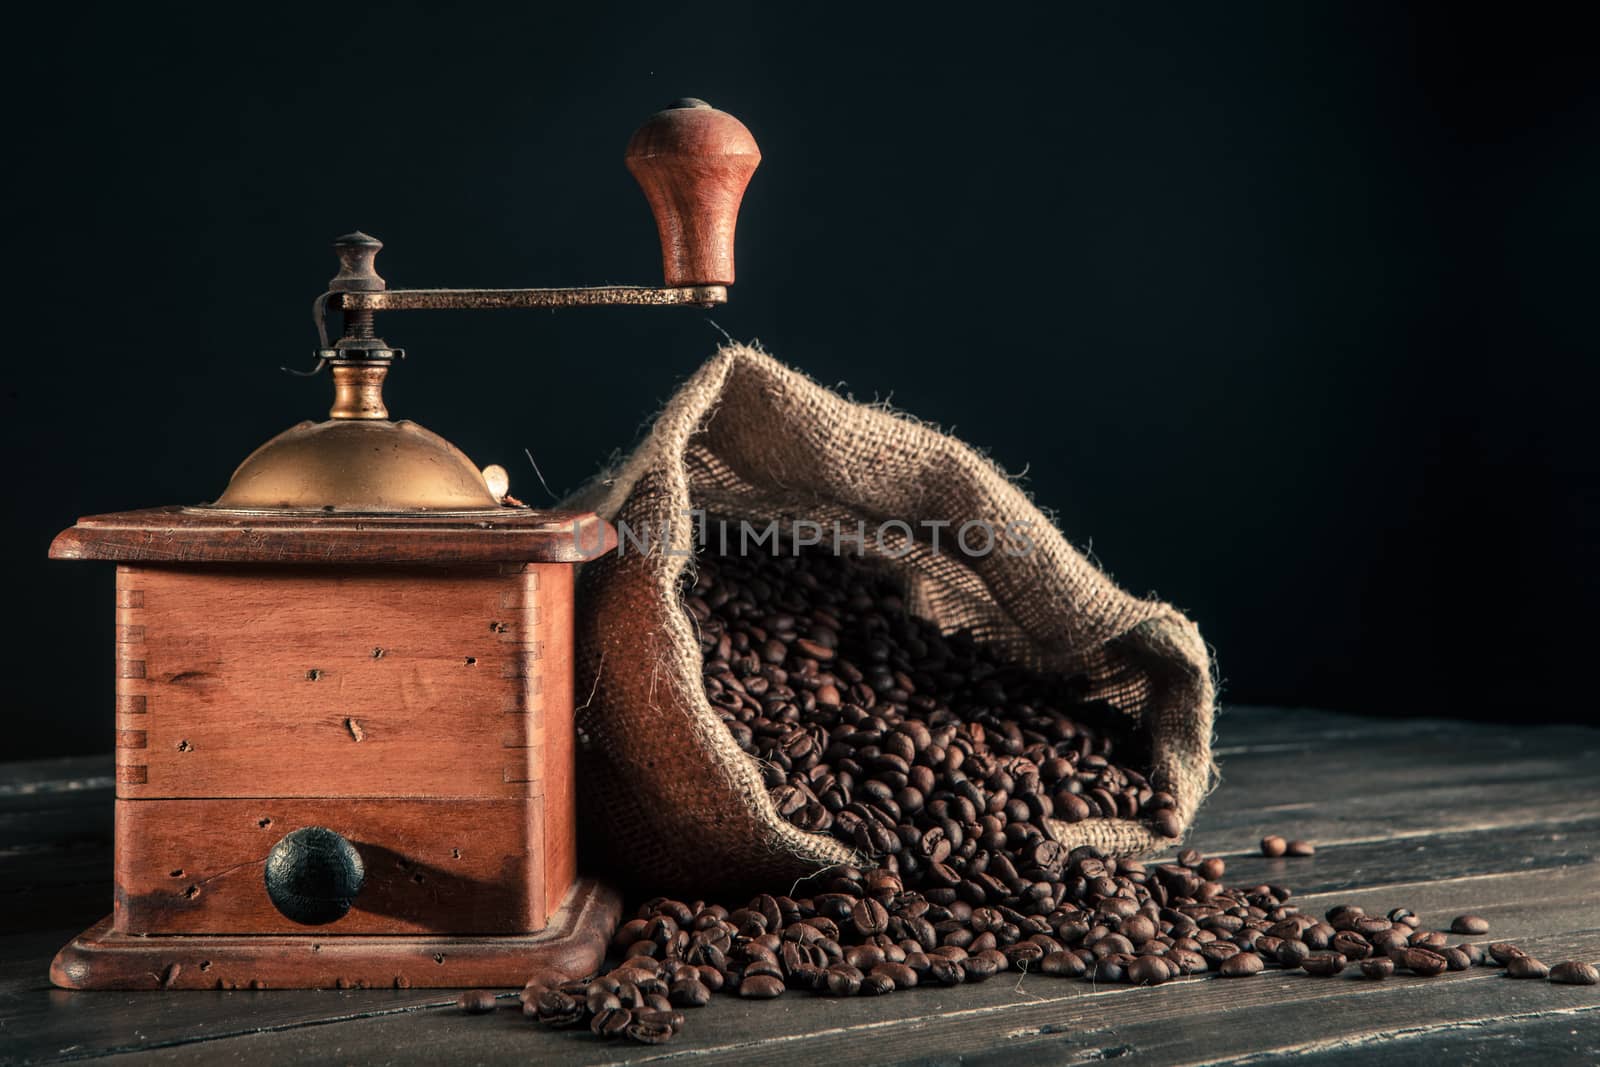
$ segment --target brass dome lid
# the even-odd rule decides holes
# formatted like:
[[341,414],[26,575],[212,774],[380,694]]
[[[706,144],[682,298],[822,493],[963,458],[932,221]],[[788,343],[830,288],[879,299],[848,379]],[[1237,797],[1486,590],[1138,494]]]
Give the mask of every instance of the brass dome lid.
[[442,437],[413,422],[363,418],[300,423],[266,442],[240,464],[214,508],[240,510],[293,510],[392,513],[417,512],[506,511],[484,476],[464,453]]

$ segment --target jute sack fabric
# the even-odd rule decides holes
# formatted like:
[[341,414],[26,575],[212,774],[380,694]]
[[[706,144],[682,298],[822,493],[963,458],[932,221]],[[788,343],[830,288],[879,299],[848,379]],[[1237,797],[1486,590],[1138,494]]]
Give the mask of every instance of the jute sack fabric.
[[[1154,783],[1172,793],[1186,828],[1211,785],[1214,688],[1207,650],[1195,625],[1169,605],[1128,595],[1084,558],[994,463],[954,438],[884,408],[852,402],[749,346],[725,346],[675,393],[635,452],[568,502],[627,527],[635,540],[583,568],[579,579],[576,689],[581,798],[589,843],[600,844],[611,869],[656,892],[784,885],[824,866],[861,859],[837,839],[796,829],[776,812],[754,759],[740,750],[704,694],[699,642],[681,598],[702,513],[763,524],[806,520],[853,534],[865,523],[867,555],[877,555],[905,582],[908,607],[950,631],[968,627],[977,639],[1036,669],[1088,675],[1092,697],[1108,699],[1149,742]],[[1138,821],[1096,818],[1070,824],[1051,819],[1050,832],[1069,845],[1089,844],[1116,855],[1138,855],[1169,844]],[[981,556],[951,550],[954,531],[974,519],[1002,533],[1001,547]],[[942,551],[930,549],[928,532],[941,522]],[[1024,531],[1029,545],[1003,536],[1008,529]]]

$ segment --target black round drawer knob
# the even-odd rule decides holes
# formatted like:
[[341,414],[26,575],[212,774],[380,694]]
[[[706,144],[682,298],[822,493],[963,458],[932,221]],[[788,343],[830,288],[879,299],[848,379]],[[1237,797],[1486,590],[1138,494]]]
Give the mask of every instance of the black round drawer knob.
[[274,845],[265,862],[265,882],[268,894],[278,911],[292,921],[306,925],[323,925],[340,919],[348,912],[364,881],[364,866],[357,850],[349,841],[337,833],[322,827],[305,827],[287,834]]

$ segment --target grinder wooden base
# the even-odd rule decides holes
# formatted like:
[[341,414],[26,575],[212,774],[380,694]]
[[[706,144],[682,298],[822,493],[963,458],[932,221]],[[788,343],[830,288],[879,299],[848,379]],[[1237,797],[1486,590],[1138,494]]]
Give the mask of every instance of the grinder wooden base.
[[134,936],[114,932],[110,916],[77,937],[57,954],[49,970],[52,983],[66,989],[256,989],[521,987],[535,974],[585,977],[598,971],[621,914],[622,900],[617,890],[593,878],[579,878],[542,933],[526,935],[461,936],[457,935],[389,936],[378,935]]

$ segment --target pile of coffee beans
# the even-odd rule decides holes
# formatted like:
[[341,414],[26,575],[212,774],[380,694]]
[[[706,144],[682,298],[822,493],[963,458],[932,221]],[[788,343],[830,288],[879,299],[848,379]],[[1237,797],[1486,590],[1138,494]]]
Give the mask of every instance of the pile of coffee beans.
[[[1197,975],[1244,979],[1277,969],[1325,979],[1343,975],[1382,980],[1402,972],[1423,979],[1477,966],[1504,967],[1506,976],[1585,985],[1600,983],[1600,971],[1575,960],[1548,967],[1509,942],[1453,943],[1444,931],[1426,929],[1413,911],[1402,907],[1377,916],[1351,904],[1329,908],[1320,918],[1300,913],[1289,889],[1274,885],[1225,887],[1225,861],[1185,849],[1170,863],[1150,864],[1104,857],[1089,847],[1067,852],[1048,895],[1020,909],[1010,888],[995,902],[934,904],[892,872],[839,866],[821,875],[820,891],[808,896],[760,894],[739,908],[661,898],[647,902],[615,932],[611,949],[620,964],[599,978],[550,986],[536,980],[523,991],[524,1012],[553,1027],[588,1026],[594,1033],[659,1044],[682,1028],[685,1010],[705,1006],[718,991],[761,1000],[799,992],[833,996],[879,996],[922,985],[947,986],[980,982],[1010,972],[1111,983],[1157,985]],[[1487,921],[1465,914],[1448,924],[1453,931],[1487,934]]]
[[[1172,797],[1134,767],[1149,758],[1126,732],[1128,719],[1107,703],[1088,699],[1088,679],[1038,672],[1006,662],[965,632],[949,635],[905,609],[900,588],[890,576],[847,556],[805,554],[702,559],[685,601],[700,634],[706,695],[740,746],[760,761],[779,813],[801,829],[832,834],[919,886],[929,877],[953,899],[961,882],[982,876],[992,858],[1008,854],[1016,866],[1028,867],[1027,846],[1045,839],[1043,819],[1074,822],[1093,817],[1140,818],[1168,838],[1181,832]],[[970,902],[983,903],[987,895],[968,888]]]
[[[659,898],[646,902],[612,939],[615,968],[597,978],[551,986],[535,979],[523,993],[524,1011],[547,1024],[653,1043],[668,1040],[716,992],[764,1000],[799,991],[830,996],[880,996],[920,985],[954,986],[1013,972],[1152,986],[1198,974],[1244,979],[1274,968],[1328,978],[1351,970],[1377,980],[1401,971],[1424,978],[1487,963],[1515,976],[1592,983],[1595,970],[1579,963],[1550,969],[1509,944],[1455,944],[1404,908],[1369,917],[1359,906],[1340,905],[1319,918],[1302,914],[1283,885],[1225,886],[1225,861],[1184,849],[1173,862],[1150,864],[1062,846],[1046,830],[1046,819],[1138,818],[1168,838],[1182,832],[1172,796],[1136,768],[1149,760],[1114,708],[1089,698],[1088,683],[1007,664],[967,634],[948,635],[906,610],[899,587],[885,575],[845,556],[805,554],[702,560],[684,599],[702,640],[705,692],[739,746],[759,761],[778,812],[796,826],[845,841],[872,865],[834,867],[784,894],[761,893],[739,906]],[[1311,855],[1311,844],[1272,836],[1260,843],[1266,855]],[[1460,916],[1451,930],[1476,937],[1489,929],[1480,917]]]

